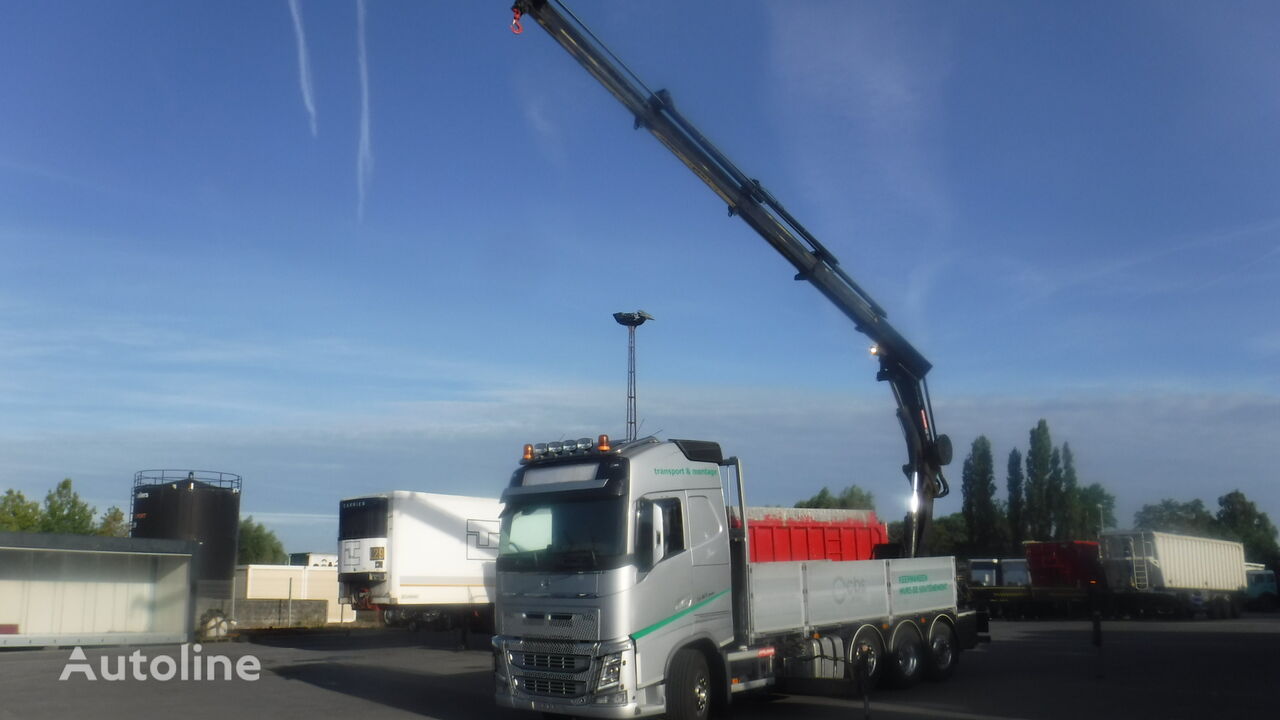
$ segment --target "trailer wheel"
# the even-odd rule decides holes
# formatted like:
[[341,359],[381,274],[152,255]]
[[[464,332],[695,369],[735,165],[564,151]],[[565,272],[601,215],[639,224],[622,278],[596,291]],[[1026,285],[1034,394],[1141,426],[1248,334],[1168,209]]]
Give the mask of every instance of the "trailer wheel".
[[857,631],[849,647],[849,656],[848,661],[851,672],[857,673],[859,654],[865,664],[867,681],[864,691],[875,688],[881,678],[886,662],[884,643],[880,634],[874,627],[864,626]]
[[893,687],[900,688],[907,688],[918,682],[923,670],[925,650],[919,631],[909,622],[904,622],[894,631],[887,670],[887,677]]
[[953,674],[959,661],[960,651],[954,630],[948,622],[939,619],[934,621],[929,634],[929,645],[925,660],[925,674],[930,680],[937,681],[945,680]]
[[677,652],[671,665],[667,698],[667,717],[671,720],[705,720],[709,715],[712,698],[712,686],[706,659],[701,652],[691,648],[684,648]]
[[1219,596],[1213,600],[1216,612],[1215,613],[1217,619],[1229,619],[1232,617],[1231,608],[1231,603],[1230,599],[1224,596]]

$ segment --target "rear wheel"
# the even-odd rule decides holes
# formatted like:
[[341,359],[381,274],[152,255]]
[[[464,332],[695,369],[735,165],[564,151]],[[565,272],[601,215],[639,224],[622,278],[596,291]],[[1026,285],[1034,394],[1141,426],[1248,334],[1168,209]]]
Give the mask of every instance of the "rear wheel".
[[712,686],[706,658],[698,651],[690,648],[686,648],[677,652],[671,665],[667,697],[667,717],[671,720],[706,720],[710,712],[712,696]]
[[887,676],[892,686],[898,688],[907,688],[917,683],[923,671],[924,657],[924,644],[917,629],[909,623],[899,625],[893,636],[887,669]]
[[857,631],[850,646],[848,659],[856,680],[860,661],[864,663],[866,676],[864,691],[874,688],[879,681],[886,663],[886,656],[884,644],[879,632],[873,627],[865,626]]
[[939,619],[934,622],[930,632],[928,651],[926,655],[925,674],[931,680],[938,681],[946,679],[952,675],[959,660],[960,649],[957,642],[954,630],[948,622]]

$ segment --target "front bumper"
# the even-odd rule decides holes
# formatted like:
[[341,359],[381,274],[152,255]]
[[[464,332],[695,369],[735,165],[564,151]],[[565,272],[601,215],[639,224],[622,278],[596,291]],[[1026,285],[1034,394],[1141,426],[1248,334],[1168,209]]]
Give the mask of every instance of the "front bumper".
[[[644,703],[653,693],[640,692],[636,689],[634,644],[628,639],[611,643],[554,641],[496,636],[492,640],[494,655],[495,701],[501,707],[584,717],[609,718],[628,718],[659,714],[664,710],[664,703]],[[607,665],[612,667],[616,682],[601,681]]]

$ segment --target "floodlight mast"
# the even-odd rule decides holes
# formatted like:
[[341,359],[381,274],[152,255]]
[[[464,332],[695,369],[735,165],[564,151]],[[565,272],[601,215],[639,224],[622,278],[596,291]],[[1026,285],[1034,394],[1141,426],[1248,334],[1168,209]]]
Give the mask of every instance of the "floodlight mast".
[[908,448],[908,461],[902,468],[912,486],[911,512],[907,514],[902,553],[909,558],[925,554],[934,498],[946,496],[950,490],[940,468],[951,461],[950,438],[936,433],[925,377],[932,365],[888,323],[886,312],[840,267],[837,259],[757,181],[744,173],[675,108],[670,95],[666,90],[651,91],[558,0],[517,0],[513,6],[513,30],[520,33],[522,16],[530,16],[633,114],[636,129],[645,127],[728,205],[729,214],[741,217],[797,270],[796,280],[807,280],[852,320],[856,329],[875,341],[879,363],[878,380],[889,382],[898,407],[897,414]]
[[620,312],[613,314],[615,321],[628,328],[628,386],[626,432],[626,438],[628,442],[636,440],[637,434],[636,392],[635,375],[635,343],[636,329],[647,320],[655,319],[643,310],[632,313]]

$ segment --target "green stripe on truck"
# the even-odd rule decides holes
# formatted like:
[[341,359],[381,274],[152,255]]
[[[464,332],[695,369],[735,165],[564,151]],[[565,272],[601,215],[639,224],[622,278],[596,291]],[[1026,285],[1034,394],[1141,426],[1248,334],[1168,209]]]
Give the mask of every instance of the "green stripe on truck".
[[684,610],[678,612],[658,622],[631,634],[632,640],[637,640],[698,610],[717,600],[721,597],[729,593],[728,588]]

